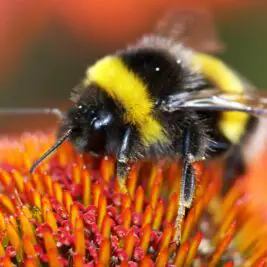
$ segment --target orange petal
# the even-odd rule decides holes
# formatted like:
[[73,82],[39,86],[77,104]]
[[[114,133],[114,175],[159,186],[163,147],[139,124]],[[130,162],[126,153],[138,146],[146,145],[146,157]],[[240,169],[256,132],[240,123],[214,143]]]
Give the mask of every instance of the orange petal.
[[143,208],[144,196],[144,191],[142,187],[140,186],[139,186],[136,191],[135,198],[135,206],[134,208],[135,212],[142,212]]
[[101,229],[103,220],[107,212],[107,201],[105,196],[104,195],[100,195],[98,205],[98,225],[99,229]]
[[88,170],[82,170],[82,190],[83,203],[86,208],[91,202],[91,178],[90,174]]
[[105,239],[106,240],[103,240],[100,247],[99,258],[100,263],[104,264],[104,265],[108,266],[108,265],[110,261],[110,259],[111,249],[109,240]]
[[151,231],[151,227],[150,224],[148,224],[143,227],[142,236],[140,241],[140,245],[144,252],[146,253],[147,250],[149,246],[150,242]]
[[85,256],[85,249],[86,251],[85,244],[85,233],[83,221],[79,216],[76,220],[75,228],[74,232],[74,236],[75,240],[74,239],[75,247],[75,252],[79,255],[83,257]]

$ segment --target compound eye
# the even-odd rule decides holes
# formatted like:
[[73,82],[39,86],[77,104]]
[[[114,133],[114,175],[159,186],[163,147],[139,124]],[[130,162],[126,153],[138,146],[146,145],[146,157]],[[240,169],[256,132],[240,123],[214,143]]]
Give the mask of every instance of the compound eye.
[[79,115],[83,115],[89,117],[87,118],[91,118],[95,116],[97,112],[95,106],[89,106],[85,104],[81,103],[80,103],[76,106],[76,110]]
[[96,131],[100,131],[105,129],[106,128],[110,125],[112,124],[113,118],[112,114],[104,111],[102,112],[100,112],[97,117],[94,118],[91,123],[92,128]]

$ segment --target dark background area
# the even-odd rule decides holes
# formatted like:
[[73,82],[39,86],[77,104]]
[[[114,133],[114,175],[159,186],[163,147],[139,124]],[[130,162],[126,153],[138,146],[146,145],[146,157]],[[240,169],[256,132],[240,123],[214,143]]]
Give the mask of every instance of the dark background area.
[[[2,59],[0,66],[0,107],[61,107],[65,108],[70,104],[68,98],[71,90],[82,78],[86,68],[100,57],[117,49],[124,47],[127,43],[132,42],[144,33],[150,31],[155,23],[165,10],[173,7],[173,5],[156,6],[150,3],[145,6],[140,6],[129,0],[132,6],[124,6],[121,1],[110,1],[107,10],[99,9],[99,6],[79,7],[70,6],[63,15],[60,9],[45,5],[41,9],[32,3],[27,6],[30,11],[25,11],[23,5],[18,8],[13,6],[8,9],[9,15],[4,14],[7,18],[2,34],[0,27],[0,55]],[[214,14],[219,35],[226,47],[225,52],[219,56],[262,90],[267,89],[267,5],[256,1],[251,4],[244,5],[237,1],[224,1],[229,4],[212,5],[206,1],[202,7],[208,7]],[[6,133],[25,130],[42,129],[55,125],[56,119],[43,116],[19,117],[0,117],[0,133]]]

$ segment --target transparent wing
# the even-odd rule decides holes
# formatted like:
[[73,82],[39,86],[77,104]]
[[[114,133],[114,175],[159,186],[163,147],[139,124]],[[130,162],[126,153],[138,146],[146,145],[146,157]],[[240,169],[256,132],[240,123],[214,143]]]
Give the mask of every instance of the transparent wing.
[[221,91],[214,89],[205,90],[194,92],[182,92],[178,94],[168,96],[167,98],[160,103],[159,108],[164,111],[168,112],[181,111],[203,111],[207,112],[212,111],[238,111],[248,113],[257,116],[267,116],[267,99],[266,94],[264,95],[257,92],[257,94],[244,94],[222,93]]
[[182,43],[187,47],[189,47],[197,51],[209,53],[217,53],[223,50],[223,46],[218,37],[216,32],[215,27],[214,21],[211,13],[206,10],[192,9],[188,9],[176,8],[168,11],[159,22],[156,27],[154,33],[157,35],[169,38],[181,43]]

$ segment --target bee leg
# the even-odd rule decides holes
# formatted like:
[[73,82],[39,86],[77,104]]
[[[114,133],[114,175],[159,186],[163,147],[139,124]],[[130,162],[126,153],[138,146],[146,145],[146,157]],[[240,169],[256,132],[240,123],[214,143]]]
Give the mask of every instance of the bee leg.
[[193,124],[186,126],[183,132],[181,140],[182,141],[181,146],[181,152],[183,162],[182,163],[182,172],[180,186],[180,195],[178,205],[178,211],[175,223],[175,228],[176,230],[174,238],[178,244],[181,240],[181,228],[183,219],[185,215],[186,208],[190,208],[192,204],[194,196],[195,190],[195,171],[192,163],[196,161],[203,152],[204,148],[199,145],[202,143],[201,135],[198,128]]
[[125,193],[128,191],[126,186],[126,182],[128,174],[128,167],[127,163],[122,162],[118,160],[117,163],[116,171],[117,175],[118,182],[119,184],[119,188],[120,192]]
[[126,182],[129,170],[128,158],[129,148],[129,142],[131,133],[131,129],[129,126],[126,130],[123,138],[121,147],[117,158],[116,169],[116,173],[118,180],[119,184],[119,188],[122,193],[126,193],[128,191],[126,186]]
[[225,170],[223,184],[222,193],[224,196],[235,181],[235,178],[245,173],[245,164],[240,145],[236,145],[233,149],[232,153],[230,154],[226,160],[226,165]]
[[195,172],[190,159],[187,158],[183,160],[182,174],[180,186],[180,195],[178,203],[178,212],[176,218],[175,225],[175,229],[176,229],[174,238],[177,243],[179,243],[181,239],[181,228],[183,219],[185,215],[186,208],[190,208],[192,204],[195,190]]

